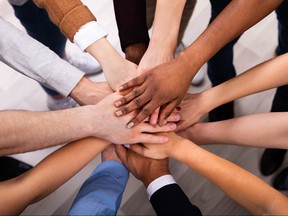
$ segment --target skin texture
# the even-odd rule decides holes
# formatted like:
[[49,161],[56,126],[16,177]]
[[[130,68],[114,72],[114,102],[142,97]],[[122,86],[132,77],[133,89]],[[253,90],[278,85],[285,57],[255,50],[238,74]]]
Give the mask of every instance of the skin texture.
[[197,123],[184,130],[178,132],[178,136],[179,135],[193,141],[198,144],[225,144],[234,145],[249,146],[265,148],[273,148],[288,149],[287,141],[288,137],[288,124],[286,120],[288,116],[287,112],[278,112],[276,113],[260,113],[217,122],[201,123]]
[[281,0],[274,1],[270,0],[263,1],[259,0],[233,0],[221,13],[195,41],[175,59],[169,62],[156,67],[133,79],[121,85],[120,90],[125,90],[133,88],[133,90],[115,103],[116,107],[121,108],[122,116],[136,109],[142,108],[140,113],[133,119],[127,123],[128,128],[135,127],[157,108],[161,106],[159,120],[161,126],[166,123],[165,119],[169,116],[173,109],[179,105],[184,97],[194,76],[201,66],[206,62],[226,44],[252,26],[280,5]]
[[225,193],[244,207],[248,209],[252,213],[256,215],[286,215],[288,212],[288,201],[287,197],[264,182],[254,175],[232,163],[209,152],[203,149],[192,142],[181,137],[173,133],[169,133],[169,143],[158,145],[156,144],[132,145],[130,149],[144,156],[156,159],[161,159],[169,157],[172,157],[182,162],[212,182]]

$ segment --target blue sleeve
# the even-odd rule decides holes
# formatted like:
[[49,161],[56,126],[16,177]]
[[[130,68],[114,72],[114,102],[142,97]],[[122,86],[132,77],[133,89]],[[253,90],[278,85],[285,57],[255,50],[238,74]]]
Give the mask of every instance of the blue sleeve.
[[127,183],[129,177],[129,173],[124,165],[116,161],[111,160],[103,162],[95,169],[91,175],[85,182],[82,186],[72,205],[71,209],[69,210],[68,215],[116,215],[118,209],[121,203],[123,193]]

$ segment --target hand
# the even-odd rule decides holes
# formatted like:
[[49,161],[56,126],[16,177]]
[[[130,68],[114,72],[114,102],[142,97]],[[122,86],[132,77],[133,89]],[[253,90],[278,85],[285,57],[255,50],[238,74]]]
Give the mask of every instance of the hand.
[[[165,49],[167,46],[162,47],[154,46],[150,44],[149,45],[148,49],[145,53],[142,59],[141,60],[139,65],[137,69],[137,75],[143,74],[144,72],[157,66],[161,64],[170,62],[174,57],[172,50],[166,49]],[[159,115],[160,107],[158,107],[150,116],[149,121],[150,119],[150,124],[154,125],[157,124],[158,119]],[[158,42],[157,45],[159,44]]]
[[131,145],[130,146],[129,148],[133,151],[143,156],[155,159],[164,159],[168,157],[171,157],[177,150],[177,144],[179,144],[185,139],[179,136],[172,132],[168,133],[160,134],[166,136],[170,139],[167,143],[163,144],[148,143]]
[[94,82],[90,80],[86,77],[83,77],[70,93],[70,96],[81,105],[89,105],[98,103],[100,101],[113,92],[107,82]]
[[177,130],[175,131],[180,131],[185,129],[189,127],[199,121],[200,118],[206,113],[208,112],[204,111],[207,109],[206,104],[207,102],[201,93],[195,94],[193,94],[187,93],[184,98],[181,104],[180,105],[181,109],[179,112],[180,116],[180,120],[181,119],[177,125]]
[[115,102],[116,107],[121,107],[117,112],[116,116],[122,116],[136,109],[141,108],[139,114],[127,123],[127,127],[131,128],[136,126],[152,113],[157,107],[161,107],[159,121],[160,126],[164,125],[167,121],[167,119],[174,109],[174,108],[180,104],[190,85],[192,77],[189,77],[189,73],[181,63],[174,59],[170,64],[163,64],[145,73],[122,85],[119,90],[123,91],[136,86],[139,86]]
[[[102,138],[116,144],[127,144],[147,142],[150,143],[164,143],[168,141],[167,137],[155,135],[150,133],[173,131],[176,129],[176,124],[172,123],[167,124],[163,127],[156,125],[151,125],[145,121],[137,127],[130,130],[126,128],[126,123],[129,119],[134,117],[135,113],[130,113],[129,115],[119,118],[118,118],[113,114],[116,109],[112,103],[121,96],[117,93],[112,93],[104,99],[94,106],[94,110],[96,117],[91,119],[93,122],[95,130],[95,136]],[[173,117],[175,117],[176,113]]]
[[168,168],[169,162],[168,158],[160,160],[156,160],[144,157],[120,145],[116,145],[116,152],[121,161],[138,180],[142,181],[146,188],[147,188],[150,183],[154,180],[164,175],[166,175],[170,173]]

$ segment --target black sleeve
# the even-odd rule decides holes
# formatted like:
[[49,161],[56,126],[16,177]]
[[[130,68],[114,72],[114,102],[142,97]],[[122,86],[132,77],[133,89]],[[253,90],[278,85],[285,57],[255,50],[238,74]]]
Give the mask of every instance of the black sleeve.
[[182,190],[177,184],[171,184],[165,186],[158,190],[151,196],[150,201],[155,211],[158,216],[177,215],[186,216],[184,215],[195,216],[201,216],[202,214],[198,207],[194,206]]
[[146,22],[146,0],[113,0],[114,6],[115,15],[118,28],[119,35],[122,51],[124,52],[126,47],[131,44],[140,43],[144,43],[149,44],[149,39],[148,30]]

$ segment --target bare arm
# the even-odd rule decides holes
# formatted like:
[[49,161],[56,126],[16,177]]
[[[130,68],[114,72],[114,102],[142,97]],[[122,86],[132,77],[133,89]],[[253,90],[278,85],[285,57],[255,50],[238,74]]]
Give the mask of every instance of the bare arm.
[[86,165],[103,150],[107,147],[108,143],[99,139],[93,138],[87,138],[67,145],[58,150],[47,157],[43,160],[35,167],[26,173],[13,179],[0,183],[0,215],[19,215],[27,206],[40,200],[47,196],[67,181],[83,168]]
[[158,0],[156,4],[155,19],[154,17],[153,29],[150,42],[148,48],[141,61],[137,70],[138,74],[140,74],[147,70],[164,63],[171,61],[174,57],[175,50],[177,45],[179,28],[183,10],[186,2],[186,0],[174,1]]
[[236,145],[249,146],[269,148],[275,148],[288,149],[287,141],[288,139],[288,123],[287,121],[288,113],[284,112],[277,113],[263,113],[245,116],[223,121],[207,123],[197,123],[193,125],[185,130],[179,132],[179,135],[183,136],[188,139],[189,139],[198,144],[223,144]]
[[157,159],[168,157],[172,157],[182,162],[215,184],[224,192],[255,215],[286,215],[288,212],[288,201],[287,197],[264,182],[254,175],[230,162],[215,155],[205,150],[188,140],[182,138],[170,132],[168,143],[163,145],[145,144],[145,147],[138,145],[131,146],[131,149],[136,151],[142,155],[151,157]]
[[41,149],[73,141],[84,137],[96,135],[94,130],[96,130],[92,119],[98,117],[92,112],[96,112],[92,105],[73,109],[55,111],[45,112],[19,111],[0,111],[0,137],[6,137],[0,140],[0,155],[5,155],[24,152]]
[[179,130],[183,129],[189,126],[198,121],[200,117],[207,113],[218,106],[242,97],[259,92],[270,89],[280,86],[288,84],[288,73],[286,69],[288,66],[288,54],[285,54],[278,57],[272,59],[256,66],[241,74],[221,84],[198,94],[191,94],[187,95],[184,101],[183,106],[182,112],[183,117],[183,121],[178,129]]

